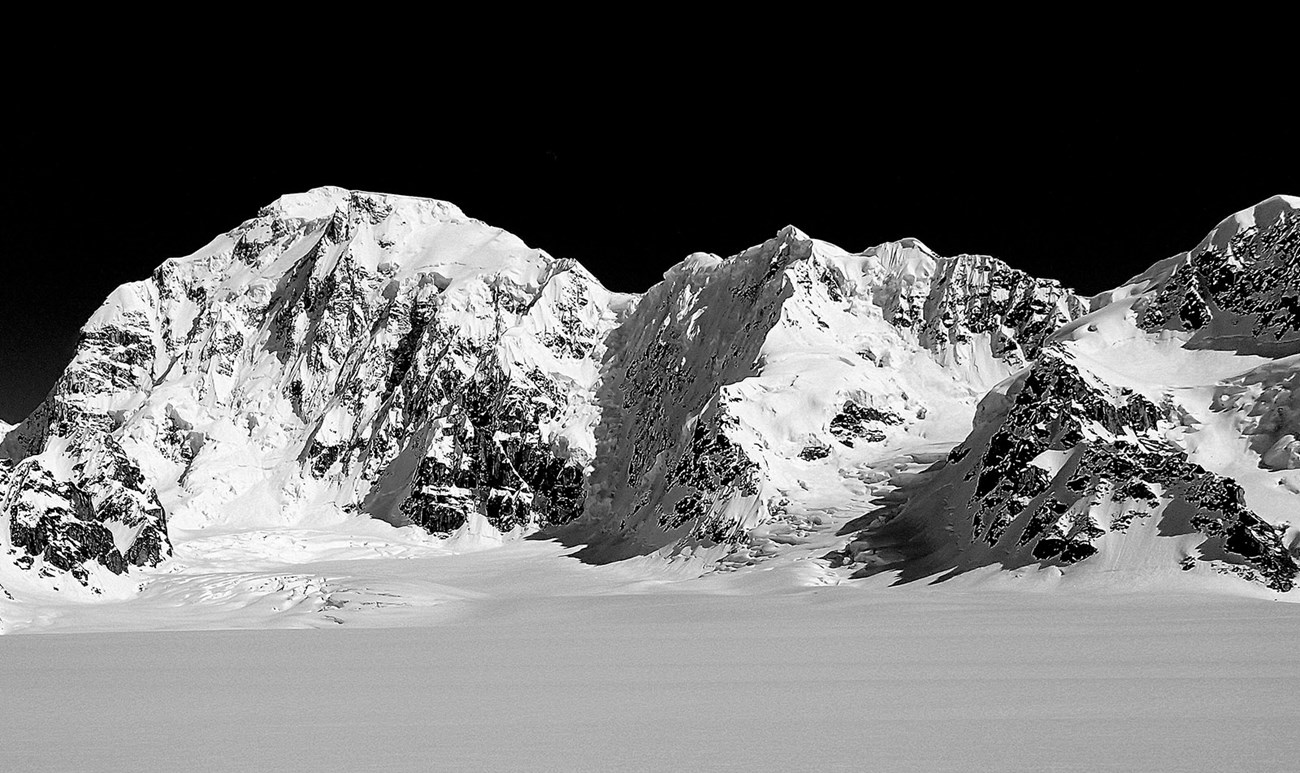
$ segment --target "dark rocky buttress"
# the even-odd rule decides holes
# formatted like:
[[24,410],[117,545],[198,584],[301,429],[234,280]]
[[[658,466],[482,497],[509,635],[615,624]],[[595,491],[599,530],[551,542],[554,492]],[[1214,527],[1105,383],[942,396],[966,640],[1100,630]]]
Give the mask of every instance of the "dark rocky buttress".
[[1193,250],[1181,257],[1153,294],[1142,302],[1139,323],[1146,331],[1170,328],[1192,332],[1190,347],[1221,349],[1279,357],[1300,352],[1300,213],[1279,196],[1261,204],[1252,211],[1253,223],[1245,226],[1230,218]]
[[31,569],[37,564],[47,575],[56,570],[69,573],[84,585],[89,581],[88,566],[99,565],[118,575],[132,566],[155,566],[170,553],[165,514],[157,496],[140,471],[111,437],[89,431],[76,434],[58,456],[63,463],[52,469],[48,456],[33,456],[16,463],[0,462],[1,513],[8,519],[10,543],[18,566]]
[[[1066,347],[1049,345],[1015,390],[1002,414],[957,447],[895,519],[863,532],[858,539],[905,556],[904,577],[915,578],[947,569],[960,571],[996,561],[1010,567],[1034,563],[1068,565],[1097,554],[1099,541],[1109,536],[1122,539],[1134,529],[1155,529],[1163,538],[1197,533],[1202,539],[1186,560],[1205,559],[1281,592],[1293,588],[1300,568],[1284,540],[1284,531],[1252,512],[1240,485],[1189,460],[1187,453],[1166,439],[1165,432],[1176,424],[1169,411],[1130,389],[1108,385],[1079,367]],[[946,511],[954,512],[954,529],[946,531],[933,515]]]

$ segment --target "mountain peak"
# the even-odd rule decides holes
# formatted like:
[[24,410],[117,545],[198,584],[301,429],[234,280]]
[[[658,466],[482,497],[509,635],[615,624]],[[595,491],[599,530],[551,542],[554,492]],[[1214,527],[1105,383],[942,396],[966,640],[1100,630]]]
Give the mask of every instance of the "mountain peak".
[[259,211],[260,215],[278,215],[285,218],[316,220],[332,216],[337,211],[348,211],[357,206],[370,210],[395,207],[409,209],[427,211],[443,219],[465,219],[464,213],[452,203],[437,199],[355,190],[334,186],[320,186],[304,192],[284,194]]
[[779,241],[812,241],[812,238],[805,232],[792,224],[789,224],[779,229],[774,238]]
[[1224,219],[1210,232],[1199,249],[1213,248],[1221,250],[1226,249],[1234,237],[1253,228],[1262,231],[1271,228],[1284,213],[1293,213],[1300,209],[1300,197],[1278,194],[1240,211]]

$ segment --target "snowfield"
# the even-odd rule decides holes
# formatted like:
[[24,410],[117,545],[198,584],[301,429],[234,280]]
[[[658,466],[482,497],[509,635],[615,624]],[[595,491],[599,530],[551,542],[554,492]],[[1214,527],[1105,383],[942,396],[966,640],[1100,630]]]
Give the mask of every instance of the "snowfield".
[[[0,681],[6,764],[13,770],[137,770],[145,759],[177,770],[980,770],[1129,771],[1292,770],[1299,752],[1293,723],[1300,714],[1300,606],[1253,600],[1134,596],[1093,599],[1077,596],[919,590],[864,593],[845,588],[785,589],[759,595],[636,587],[580,594],[577,566],[548,578],[568,593],[489,595],[494,585],[520,587],[533,571],[495,560],[496,576],[477,563],[452,559],[447,571],[440,625],[386,629],[341,627],[326,631],[255,630],[6,637],[0,644]],[[550,545],[520,546],[545,556]]]
[[138,593],[118,599],[74,599],[70,587],[44,597],[27,587],[0,608],[10,628],[46,635],[0,637],[0,722],[6,766],[13,770],[137,770],[143,761],[187,770],[976,770],[1129,771],[1292,770],[1300,747],[1294,728],[1300,709],[1300,605],[1296,597],[1209,575],[1214,585],[1108,586],[1100,577],[1074,582],[1057,572],[975,571],[943,583],[893,586],[886,575],[851,581],[817,558],[844,524],[837,515],[823,532],[759,565],[701,576],[699,559],[635,559],[596,567],[565,556],[574,550],[549,540],[494,541],[467,531],[452,542],[362,519],[320,529],[176,534],[176,557]]

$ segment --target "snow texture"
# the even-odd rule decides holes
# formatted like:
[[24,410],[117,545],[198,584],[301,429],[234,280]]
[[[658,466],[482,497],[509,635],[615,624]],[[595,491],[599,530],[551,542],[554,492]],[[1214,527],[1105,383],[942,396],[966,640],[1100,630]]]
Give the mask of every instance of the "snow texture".
[[[184,605],[109,618],[114,626],[170,623],[173,630],[0,637],[0,715],[7,768],[26,771],[136,771],[147,758],[184,770],[354,771],[362,770],[683,771],[889,770],[958,773],[975,770],[1291,771],[1300,748],[1292,726],[1300,711],[1300,605],[1197,594],[1093,594],[971,586],[772,587],[734,573],[690,581],[648,580],[558,557],[552,543],[520,542],[482,554],[391,561],[397,570],[373,607],[326,609],[349,624],[318,618],[329,630],[174,631],[197,616],[194,607],[232,605],[233,597],[193,599]],[[427,627],[409,624],[415,593],[443,603],[425,604]],[[366,609],[402,627],[356,627]],[[242,628],[274,617],[269,604],[238,619]]]

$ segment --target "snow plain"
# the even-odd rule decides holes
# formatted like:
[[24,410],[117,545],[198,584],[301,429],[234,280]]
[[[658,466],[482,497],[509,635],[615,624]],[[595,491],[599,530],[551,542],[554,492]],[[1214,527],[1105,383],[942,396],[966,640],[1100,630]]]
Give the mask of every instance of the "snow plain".
[[597,567],[567,557],[574,549],[549,540],[496,541],[468,531],[449,543],[375,521],[351,521],[332,528],[177,533],[177,556],[136,595],[92,600],[27,587],[0,607],[10,629],[45,634],[0,637],[0,747],[8,770],[442,770],[1007,770],[1292,771],[1300,754],[1300,603],[1244,585],[1115,591],[1096,581],[1073,586],[1056,572],[974,572],[938,585],[890,586],[886,576],[846,581],[817,556],[837,540],[834,527],[756,566],[701,576],[697,561],[637,559]]

